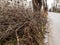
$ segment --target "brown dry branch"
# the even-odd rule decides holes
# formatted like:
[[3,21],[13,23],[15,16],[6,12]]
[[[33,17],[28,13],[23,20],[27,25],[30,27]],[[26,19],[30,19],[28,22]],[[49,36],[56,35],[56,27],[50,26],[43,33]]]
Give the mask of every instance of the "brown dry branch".
[[[11,25],[9,25],[8,29],[0,34],[0,41],[2,38],[2,40],[6,38],[14,32],[14,28],[18,27],[17,26],[17,23],[12,29]],[[24,24],[16,29],[16,31],[20,28],[21,28],[26,24],[29,22],[25,22]]]
[[29,22],[25,22],[22,26],[18,27],[15,32],[16,33],[17,45],[20,45],[19,41],[19,37],[17,31],[21,28],[26,24]]
[[[4,45],[4,43],[6,43],[6,42],[10,42],[11,39],[13,41],[12,43],[14,42],[14,44],[13,45],[44,45],[44,39],[45,39],[45,36],[44,35],[45,35],[46,25],[47,24],[47,15],[45,16],[45,14],[42,13],[40,11],[37,11],[37,12],[32,12],[30,9],[24,9],[23,7],[21,8],[21,7],[18,8],[15,7],[15,8],[12,9],[8,7],[4,7],[5,8],[0,10],[0,31],[1,33],[0,33],[0,41],[2,41],[2,44],[1,45],[3,44]],[[16,40],[15,42],[14,40]],[[7,43],[6,45],[8,45]],[[13,40],[13,39],[15,39]],[[15,44],[15,43],[17,43]],[[6,40],[6,41],[5,41]],[[4,41],[5,41],[5,42]]]

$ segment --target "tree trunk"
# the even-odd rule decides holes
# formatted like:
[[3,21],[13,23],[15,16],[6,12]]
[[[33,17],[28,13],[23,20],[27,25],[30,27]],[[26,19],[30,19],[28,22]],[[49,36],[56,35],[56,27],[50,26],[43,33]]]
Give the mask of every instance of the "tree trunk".
[[33,8],[34,11],[40,11],[42,4],[42,0],[32,0]]

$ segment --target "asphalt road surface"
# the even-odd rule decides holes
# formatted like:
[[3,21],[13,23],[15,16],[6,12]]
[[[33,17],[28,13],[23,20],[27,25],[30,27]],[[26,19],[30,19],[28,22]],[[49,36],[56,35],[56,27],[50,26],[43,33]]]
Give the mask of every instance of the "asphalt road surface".
[[60,13],[56,13],[50,12],[49,11],[48,16],[50,24],[49,32],[50,32],[48,36],[49,36],[48,41],[48,45],[60,45]]

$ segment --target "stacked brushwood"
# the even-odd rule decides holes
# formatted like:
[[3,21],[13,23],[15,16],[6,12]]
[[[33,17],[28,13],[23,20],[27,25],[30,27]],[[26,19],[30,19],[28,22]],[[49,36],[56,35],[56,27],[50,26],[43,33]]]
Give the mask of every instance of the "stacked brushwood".
[[[5,44],[5,43],[10,41],[11,42],[10,40],[16,40],[14,44],[13,45],[44,45],[44,41],[45,35],[44,37],[46,28],[47,21],[47,17],[43,15],[38,11],[36,12],[32,12],[31,10],[27,9],[26,10],[23,8],[17,8],[11,9],[5,8],[7,9],[0,9],[0,45],[3,45],[1,44],[5,45]],[[10,45],[8,44],[6,44],[6,45]],[[17,44],[15,44],[15,43],[16,43]]]

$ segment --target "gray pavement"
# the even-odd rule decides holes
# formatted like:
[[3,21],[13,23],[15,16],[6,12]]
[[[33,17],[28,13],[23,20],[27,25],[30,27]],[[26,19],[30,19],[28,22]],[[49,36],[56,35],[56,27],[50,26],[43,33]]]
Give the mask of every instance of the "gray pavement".
[[48,36],[49,36],[48,41],[49,44],[47,45],[60,45],[60,13],[56,13],[50,12],[48,13],[48,17],[50,21],[49,20],[50,24],[51,24],[49,30],[50,28],[49,32],[50,32]]

